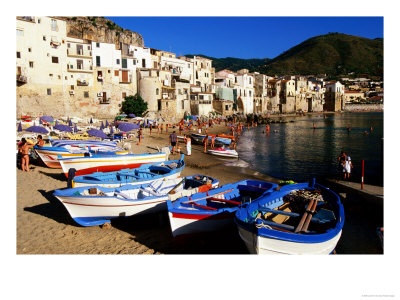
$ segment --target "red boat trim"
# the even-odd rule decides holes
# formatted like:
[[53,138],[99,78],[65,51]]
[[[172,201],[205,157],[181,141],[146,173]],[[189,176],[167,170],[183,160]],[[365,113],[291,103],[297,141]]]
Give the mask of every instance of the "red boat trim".
[[174,218],[181,219],[185,219],[204,220],[202,219],[210,220],[214,220],[227,219],[232,218],[233,211],[232,213],[223,212],[225,213],[208,215],[206,214],[188,214],[176,213],[172,213],[172,217]]

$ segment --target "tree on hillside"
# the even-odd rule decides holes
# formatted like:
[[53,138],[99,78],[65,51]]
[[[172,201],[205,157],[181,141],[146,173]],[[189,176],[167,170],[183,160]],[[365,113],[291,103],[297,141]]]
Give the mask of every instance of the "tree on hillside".
[[137,93],[135,96],[129,96],[125,97],[124,101],[122,102],[121,113],[130,114],[134,114],[137,116],[142,116],[145,111],[146,111],[148,107],[148,103],[143,100]]

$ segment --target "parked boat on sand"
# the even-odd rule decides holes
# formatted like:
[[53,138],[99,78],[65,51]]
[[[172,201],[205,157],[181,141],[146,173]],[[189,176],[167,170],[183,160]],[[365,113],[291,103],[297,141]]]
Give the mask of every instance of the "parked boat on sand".
[[232,184],[227,184],[219,188],[204,192],[195,194],[178,199],[174,201],[168,200],[167,204],[171,230],[174,237],[199,232],[204,232],[218,230],[228,226],[234,226],[233,220],[234,214],[240,205],[249,201],[253,201],[272,192],[278,185],[264,181],[254,180],[243,180]]
[[180,160],[172,160],[163,162],[144,164],[135,169],[123,169],[119,171],[111,172],[96,172],[92,174],[74,177],[72,181],[72,187],[92,186],[94,185],[112,188],[118,187],[129,184],[132,185],[140,185],[153,182],[153,181],[161,179],[165,181],[171,179],[178,178],[185,166],[183,153]]
[[105,155],[125,155],[130,153],[126,150],[119,147],[111,146],[97,146],[92,148],[92,146],[87,146],[82,148],[77,146],[72,145],[68,145],[57,147],[40,147],[35,145],[33,148],[38,155],[46,166],[52,168],[62,168],[58,159],[63,158],[84,157],[90,154]]
[[345,219],[343,206],[338,195],[331,190],[319,184],[313,183],[301,183],[284,186],[279,190],[239,208],[235,215],[235,222],[238,228],[240,236],[246,245],[250,253],[267,254],[330,254],[335,248],[340,238]]
[[236,150],[231,149],[227,149],[223,147],[219,147],[221,148],[212,149],[208,149],[207,152],[210,154],[223,157],[227,157],[238,158],[238,154]]
[[112,155],[109,156],[93,155],[89,157],[65,158],[59,160],[64,173],[67,178],[69,170],[73,168],[76,176],[90,174],[97,172],[107,172],[118,171],[127,168],[136,168],[144,164],[149,163],[162,162],[167,160],[167,153],[145,153],[143,154]]
[[160,180],[148,184],[137,186],[127,185],[116,188],[108,188],[95,186],[72,188],[61,190],[55,190],[54,195],[65,207],[72,218],[79,224],[83,226],[90,226],[101,225],[105,223],[109,223],[111,219],[119,217],[125,217],[140,214],[159,212],[166,209],[166,201],[189,195],[214,188],[218,186],[219,181],[211,177],[203,175],[194,175],[189,177],[171,179],[166,181]]

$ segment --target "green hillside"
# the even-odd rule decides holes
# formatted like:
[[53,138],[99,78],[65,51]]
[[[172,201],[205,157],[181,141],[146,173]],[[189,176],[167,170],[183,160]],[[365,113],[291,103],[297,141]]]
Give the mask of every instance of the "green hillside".
[[261,73],[273,76],[273,75],[322,74],[326,73],[331,76],[353,72],[356,74],[367,74],[371,76],[383,76],[383,38],[371,39],[337,33],[329,33],[329,34],[313,37],[291,48],[280,55],[273,59],[241,59],[226,57],[228,58],[217,58],[207,57],[213,60],[213,65],[218,71],[226,68],[235,71],[244,68],[248,69],[252,72],[257,71]]

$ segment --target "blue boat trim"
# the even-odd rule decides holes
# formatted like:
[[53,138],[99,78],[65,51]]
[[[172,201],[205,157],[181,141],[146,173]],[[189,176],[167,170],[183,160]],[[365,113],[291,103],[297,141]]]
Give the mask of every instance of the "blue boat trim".
[[[251,203],[244,204],[235,214],[235,223],[240,227],[261,237],[276,239],[284,241],[299,243],[320,243],[328,241],[338,235],[343,228],[345,219],[344,209],[339,197],[336,193],[322,185],[318,184],[317,185],[314,179],[312,183],[301,183],[284,186],[278,191],[276,191]],[[260,228],[255,227],[254,216],[260,211],[267,209],[273,209],[280,206],[283,202],[282,198],[286,195],[295,190],[302,190],[304,189],[309,189],[311,190],[318,189],[322,192],[330,194],[335,199],[329,203],[331,203],[337,216],[337,221],[334,227],[329,229],[324,233],[316,234],[312,232],[300,233],[288,232],[280,231],[264,227]],[[267,224],[267,225],[279,227],[279,223]],[[264,222],[266,220],[257,220],[257,223]]]

